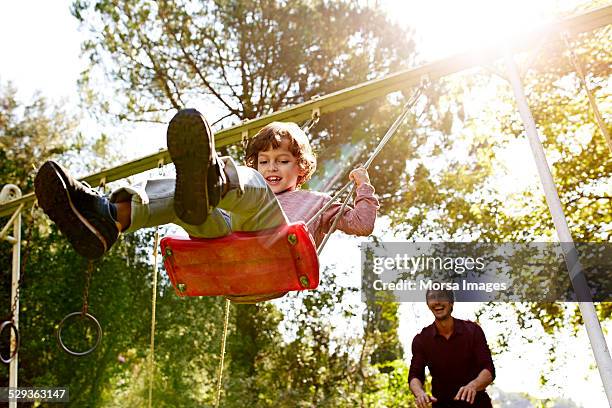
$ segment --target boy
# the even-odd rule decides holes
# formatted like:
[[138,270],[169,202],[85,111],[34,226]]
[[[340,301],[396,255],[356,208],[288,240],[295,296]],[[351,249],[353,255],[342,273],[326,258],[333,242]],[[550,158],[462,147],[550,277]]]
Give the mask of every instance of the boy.
[[[237,166],[230,157],[217,157],[214,148],[214,139],[211,129],[202,115],[194,109],[186,109],[178,112],[169,124],[167,132],[168,151],[176,167],[176,179],[147,180],[143,185],[120,188],[107,198],[70,176],[66,169],[52,161],[44,162],[35,179],[35,192],[40,206],[66,236],[78,253],[89,259],[99,258],[115,243],[120,232],[130,232],[142,228],[171,223],[179,224],[191,236],[208,238],[225,236],[234,231],[255,231],[276,227],[288,221],[307,221],[331,199],[328,194],[299,190],[300,185],[309,179],[316,167],[316,161],[304,132],[296,124],[275,122],[261,129],[247,148],[246,166]],[[366,170],[359,167],[350,173],[350,178],[357,184],[355,208],[346,208],[338,224],[339,229],[353,235],[369,235],[373,230],[378,204]],[[336,203],[308,228],[317,245],[322,241],[340,207]]]

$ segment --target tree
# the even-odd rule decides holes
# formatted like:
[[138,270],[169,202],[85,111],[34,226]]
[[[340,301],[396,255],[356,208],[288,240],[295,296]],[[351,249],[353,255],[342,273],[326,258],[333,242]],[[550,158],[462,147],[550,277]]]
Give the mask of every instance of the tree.
[[[33,176],[39,163],[37,158],[44,159],[57,155],[66,151],[75,139],[75,133],[76,123],[75,118],[66,112],[58,105],[50,104],[48,100],[39,94],[35,95],[31,103],[24,103],[17,98],[17,90],[11,83],[5,84],[0,83],[0,179],[3,184],[15,184],[21,189],[23,194],[31,192],[33,188]],[[3,305],[10,305],[11,269],[12,245],[1,239],[0,246],[0,264],[7,266],[2,268],[2,284],[0,288],[0,300]],[[22,232],[25,247],[23,251],[25,257],[32,245],[29,241],[28,233]],[[23,225],[29,225],[31,218],[28,212],[23,213]],[[6,310],[6,315],[3,308],[2,319],[10,317],[11,310]],[[0,219],[2,227],[8,222],[9,217],[4,217]],[[3,379],[8,383],[8,371]]]
[[[404,231],[407,239],[430,237],[434,240],[477,240],[489,242],[526,242],[554,240],[555,230],[537,177],[529,174],[530,182],[523,190],[508,189],[508,184],[518,182],[508,178],[505,184],[494,182],[492,177],[519,171],[533,161],[528,149],[506,159],[503,152],[515,152],[525,139],[524,128],[508,83],[503,77],[504,62],[498,62],[488,69],[453,75],[444,81],[448,86],[447,101],[453,124],[448,135],[433,135],[431,148],[419,154],[407,176],[409,181],[391,212],[397,228]],[[527,53],[517,55],[528,100],[540,133],[572,235],[577,242],[605,243],[610,241],[609,226],[611,221],[609,188],[612,171],[611,156],[601,132],[597,128],[585,94],[570,62],[568,51],[560,37],[553,36],[537,54]],[[606,92],[610,79],[608,43],[611,28],[605,27],[572,39],[574,49],[579,55],[588,73],[588,80],[603,110],[608,102]],[[516,318],[521,327],[533,320],[539,320],[547,333],[551,333],[566,324],[583,324],[576,304],[566,303],[543,304],[529,303],[525,311],[524,305],[517,305]],[[600,319],[610,319],[612,308],[610,301],[596,304]],[[449,153],[444,161],[433,161],[429,153],[441,148]],[[479,90],[493,96],[485,102],[474,100]],[[454,106],[454,100],[474,107],[465,111]],[[491,315],[495,315],[494,305],[487,305]]]
[[41,160],[57,156],[67,151],[77,140],[76,128],[77,124],[76,118],[67,112],[58,104],[50,104],[48,100],[39,94],[35,95],[32,103],[23,103],[16,98],[17,89],[9,83],[6,85],[0,84],[0,155],[1,159],[0,178],[3,182],[19,185],[23,192],[30,192],[33,187],[33,175]]
[[[234,122],[259,116],[394,70],[406,63],[413,50],[413,44],[396,36],[399,28],[389,23],[381,12],[350,2],[299,1],[288,4],[274,0],[178,2],[137,2],[130,0],[103,0],[91,2],[75,1],[72,12],[84,27],[97,34],[82,46],[92,63],[82,80],[86,86],[97,68],[101,69],[112,79],[113,93],[119,96],[118,117],[138,120],[160,120],[160,113],[195,104],[203,97],[222,111],[221,118],[230,117]],[[108,110],[110,106],[101,102],[97,107]]]

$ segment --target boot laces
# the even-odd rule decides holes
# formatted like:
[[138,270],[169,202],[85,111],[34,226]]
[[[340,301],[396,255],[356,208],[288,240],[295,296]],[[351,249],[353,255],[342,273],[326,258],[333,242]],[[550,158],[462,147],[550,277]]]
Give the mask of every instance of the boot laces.
[[96,189],[93,188],[88,182],[84,181],[80,181],[80,183],[84,185],[87,188],[88,192],[92,193],[100,197],[101,197],[104,195]]

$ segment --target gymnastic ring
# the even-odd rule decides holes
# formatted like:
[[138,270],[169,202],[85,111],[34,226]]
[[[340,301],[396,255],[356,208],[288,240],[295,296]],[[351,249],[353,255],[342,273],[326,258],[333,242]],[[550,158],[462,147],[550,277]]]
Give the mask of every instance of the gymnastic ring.
[[[13,352],[8,358],[4,358],[0,352],[0,359],[3,363],[8,364],[15,358],[19,349],[20,344],[20,340],[19,331],[16,325],[11,321],[6,321],[2,322],[0,326],[0,335],[7,327],[13,330],[15,335],[16,342],[16,346]],[[11,343],[9,339],[9,353],[10,353]]]
[[[59,324],[56,334],[57,339],[58,343],[63,350],[67,353],[74,356],[84,356],[89,354],[95,350],[99,344],[101,340],[102,334],[102,330],[101,326],[96,318],[92,315],[88,313],[83,314],[83,313],[79,311],[70,313],[63,318]],[[93,323],[96,329],[97,333],[97,337],[94,345],[89,349],[85,351],[81,352],[74,351],[68,348],[64,343],[61,336],[62,330],[67,320],[68,320],[74,316],[80,316],[89,320]]]

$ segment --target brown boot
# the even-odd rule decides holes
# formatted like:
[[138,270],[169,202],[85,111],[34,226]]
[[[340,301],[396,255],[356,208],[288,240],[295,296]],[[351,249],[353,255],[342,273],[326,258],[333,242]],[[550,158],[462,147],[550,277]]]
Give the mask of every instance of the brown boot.
[[222,196],[227,184],[222,162],[215,152],[214,136],[205,118],[196,109],[185,109],[178,112],[169,123],[167,134],[167,144],[170,155],[176,167],[176,181],[174,201],[175,214],[183,221],[188,224],[197,225],[204,223],[212,208],[216,207]]

